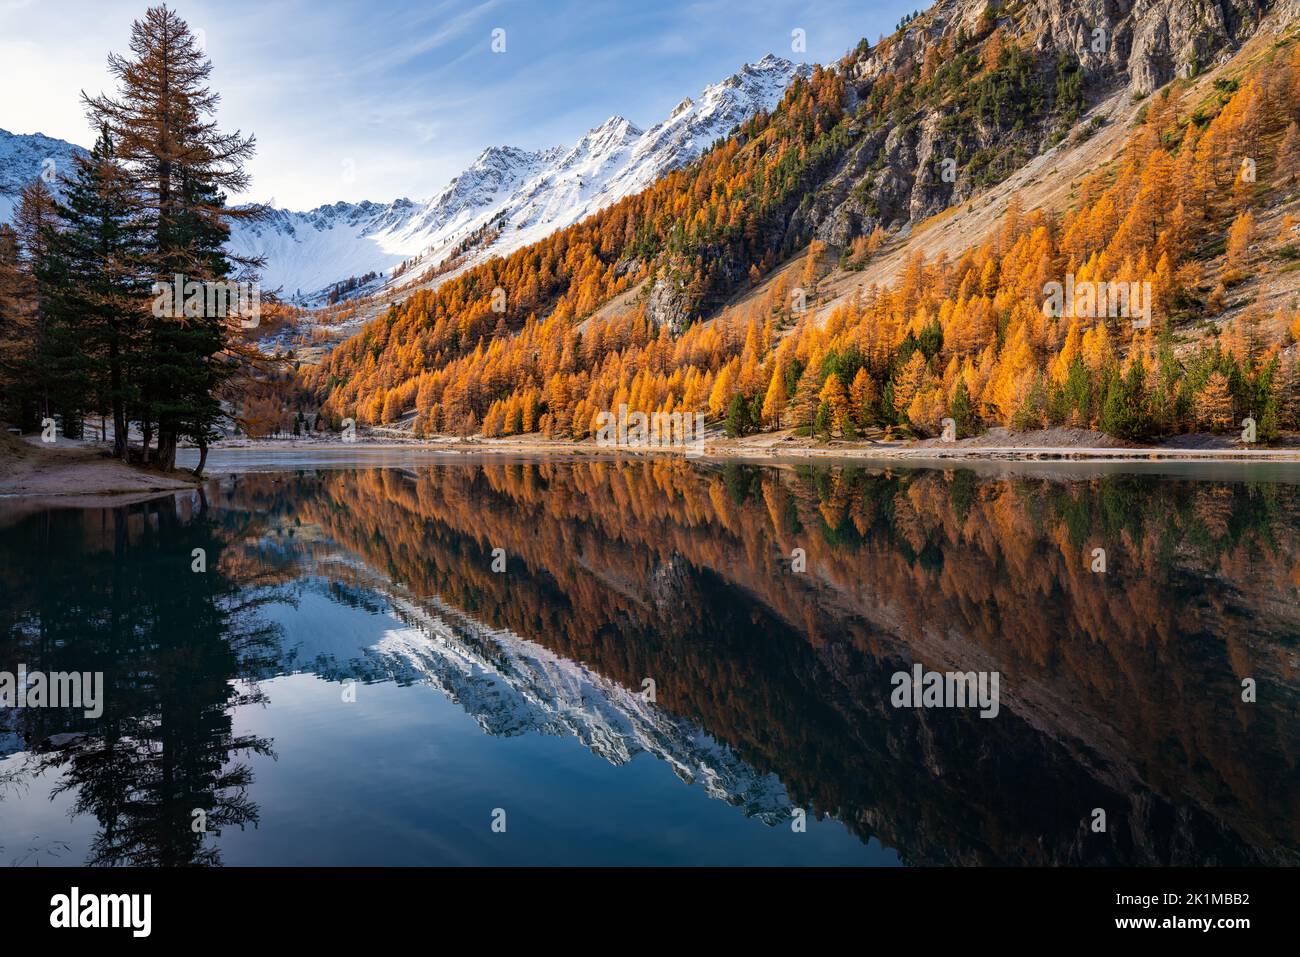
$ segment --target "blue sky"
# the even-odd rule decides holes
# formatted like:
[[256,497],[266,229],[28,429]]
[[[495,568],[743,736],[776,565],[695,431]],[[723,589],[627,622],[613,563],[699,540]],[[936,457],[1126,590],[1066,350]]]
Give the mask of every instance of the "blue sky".
[[[341,200],[430,196],[488,145],[507,144],[529,149],[568,143],[616,112],[644,128],[665,116],[677,102],[769,52],[807,62],[832,62],[859,40],[890,32],[902,14],[920,6],[920,0],[819,0],[801,3],[782,0],[587,0],[445,0],[427,3],[329,0],[179,0],[172,4],[204,38],[214,64],[213,85],[224,97],[219,116],[223,128],[253,131],[258,139],[252,196],[295,209]],[[104,60],[109,49],[125,53],[131,21],[142,14],[148,0],[0,0],[0,128],[19,133],[40,132],[87,145],[90,138],[77,95],[111,88]],[[805,31],[807,52],[791,52],[791,33]],[[491,52],[496,29],[505,30],[505,53]]]

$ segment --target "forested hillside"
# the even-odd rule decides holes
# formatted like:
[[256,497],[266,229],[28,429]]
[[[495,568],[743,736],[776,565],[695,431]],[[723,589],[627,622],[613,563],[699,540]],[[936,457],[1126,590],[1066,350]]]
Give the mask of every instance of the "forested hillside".
[[[874,47],[864,41],[838,64],[795,82],[773,114],[757,116],[691,166],[569,229],[396,305],[303,377],[331,417],[389,424],[413,412],[415,433],[590,435],[598,415],[623,403],[644,412],[707,411],[735,433],[790,427],[828,437],[885,428],[901,435],[935,435],[948,417],[965,436],[989,426],[1076,425],[1135,440],[1233,425],[1250,415],[1264,442],[1298,426],[1294,310],[1241,309],[1235,291],[1259,272],[1290,261],[1300,105],[1300,53],[1285,11],[1274,11],[1267,31],[1257,32],[1270,5],[1245,5],[1221,22],[1187,20],[1187,4],[1131,11],[1099,34],[1074,4],[1004,5],[943,2]],[[902,243],[913,224],[971,198],[1062,139],[1083,142],[1097,129],[1088,104],[1117,95],[1143,102],[1121,155],[1072,186],[1071,207],[1058,215],[1012,203],[994,236],[978,239],[960,257],[912,258],[888,286],[867,288],[827,316],[806,307],[829,255],[843,272],[862,267],[886,243]],[[1101,291],[1103,302],[1050,303],[1052,285]],[[1163,17],[1170,46],[1181,32],[1192,39],[1166,57],[1151,36],[1151,17]],[[806,257],[796,280],[765,278],[795,252]],[[719,313],[727,299],[753,285],[762,293]],[[1123,309],[1105,309],[1105,294],[1118,287],[1126,294]],[[1207,84],[1198,71],[1216,57],[1223,62]],[[1232,59],[1238,40],[1255,39]],[[1232,322],[1215,322],[1231,305]]]

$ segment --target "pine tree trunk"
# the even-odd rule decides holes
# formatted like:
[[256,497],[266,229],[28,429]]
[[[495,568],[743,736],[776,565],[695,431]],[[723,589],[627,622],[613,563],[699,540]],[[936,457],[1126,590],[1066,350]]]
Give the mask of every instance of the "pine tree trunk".
[[115,431],[114,442],[114,458],[126,461],[128,454],[128,427],[122,394],[122,371],[118,343],[115,336],[110,342],[109,353],[110,375],[111,408]]
[[200,457],[197,465],[194,471],[195,477],[202,477],[208,453],[208,445],[206,439],[200,439],[198,443]]
[[175,466],[177,435],[171,428],[164,429],[160,426],[158,438],[158,445],[155,461],[158,468],[164,471],[173,471]]
[[113,411],[113,417],[115,433],[113,454],[115,458],[126,461],[128,457],[128,423],[126,419],[124,410],[119,403],[115,403]]

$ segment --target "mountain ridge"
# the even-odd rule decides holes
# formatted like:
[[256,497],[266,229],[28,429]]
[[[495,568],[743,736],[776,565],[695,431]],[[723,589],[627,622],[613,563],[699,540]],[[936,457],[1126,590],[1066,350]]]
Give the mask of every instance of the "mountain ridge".
[[[304,214],[277,209],[272,223],[242,225],[232,237],[231,248],[238,253],[268,256],[265,284],[313,305],[323,301],[331,283],[372,272],[389,275],[440,266],[461,255],[466,266],[520,248],[649,185],[666,171],[684,164],[756,112],[772,108],[794,75],[806,75],[810,68],[770,54],[703,90],[696,100],[686,96],[669,117],[644,130],[617,113],[589,129],[575,143],[534,150],[499,145],[486,147],[464,171],[426,201],[401,200],[357,215],[352,204],[345,224],[355,228],[336,242],[293,243],[304,226],[332,232],[339,224],[321,220],[323,206]],[[339,261],[334,253],[345,251],[349,258]],[[308,269],[308,263],[327,263]],[[374,282],[359,289],[374,289]]]
[[[589,129],[575,143],[534,150],[507,145],[486,146],[469,166],[428,199],[399,198],[392,201],[326,202],[305,211],[274,207],[262,221],[236,223],[228,246],[235,255],[267,258],[262,285],[309,306],[323,303],[334,286],[356,277],[380,274],[355,289],[372,288],[380,277],[401,271],[404,264],[434,267],[461,253],[466,241],[480,240],[466,260],[467,264],[521,247],[649,185],[666,171],[682,165],[758,111],[772,108],[793,76],[808,74],[808,66],[769,54],[691,97],[685,97],[668,116],[645,130],[617,113]],[[53,156],[60,174],[85,148],[41,134],[14,134],[0,129],[0,221],[10,221],[22,188],[43,171],[42,162]],[[495,226],[501,227],[486,242],[482,240]]]
[[57,182],[58,176],[71,173],[75,157],[88,155],[88,151],[75,144],[40,133],[18,135],[0,128],[0,223],[12,221],[22,189],[30,182],[42,176],[49,182]]

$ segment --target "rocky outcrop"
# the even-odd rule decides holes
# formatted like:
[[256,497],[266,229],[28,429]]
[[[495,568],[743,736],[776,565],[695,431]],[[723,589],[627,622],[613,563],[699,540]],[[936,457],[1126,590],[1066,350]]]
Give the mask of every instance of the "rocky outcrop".
[[[1300,0],[1038,0],[1032,3],[1005,4],[983,0],[942,0],[877,47],[862,46],[842,62],[852,104],[863,104],[856,117],[862,133],[813,197],[792,214],[788,230],[841,247],[877,226],[897,230],[967,200],[1066,137],[1086,135],[1090,107],[1117,94],[1149,95],[1175,78],[1192,76],[1227,58],[1267,20],[1275,27],[1295,19]],[[934,96],[935,73],[941,65],[977,57],[987,70],[999,47],[1016,47],[1030,58],[996,74],[984,90],[966,74],[949,75],[951,89]],[[926,93],[931,97],[902,112],[895,105],[887,117],[873,114],[874,91],[895,91],[901,86]]]
[[685,328],[691,318],[689,297],[682,282],[671,276],[658,276],[651,285],[647,306],[647,314],[657,326],[667,326],[675,333]]
[[1029,8],[1023,26],[1036,37],[1040,50],[1077,50],[1087,74],[1108,83],[1125,82],[1138,94],[1149,94],[1176,77],[1193,75],[1211,64],[1219,53],[1238,44],[1252,31],[1273,4],[1256,0],[1142,0],[1116,3],[1100,0],[1079,3],[1046,3]]

